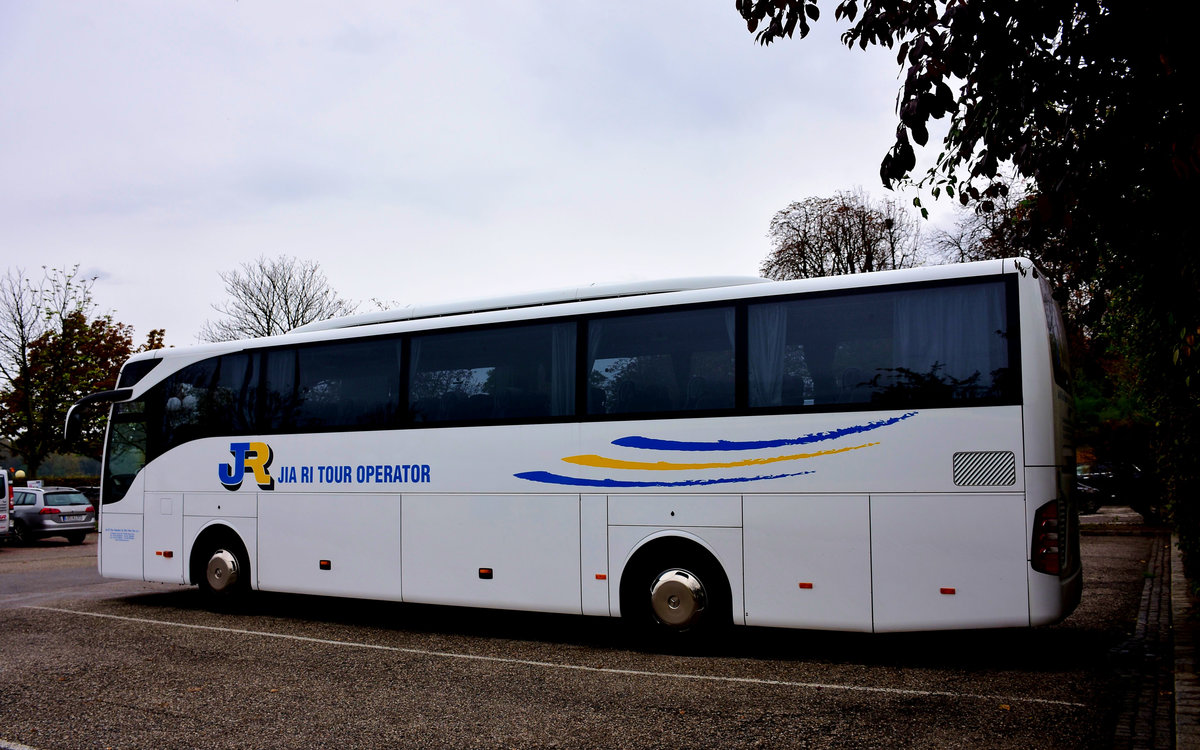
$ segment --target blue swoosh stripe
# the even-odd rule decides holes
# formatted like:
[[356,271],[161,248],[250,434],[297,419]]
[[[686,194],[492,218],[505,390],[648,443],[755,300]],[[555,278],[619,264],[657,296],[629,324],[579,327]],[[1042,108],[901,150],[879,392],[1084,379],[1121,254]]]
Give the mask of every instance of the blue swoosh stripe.
[[671,482],[618,480],[612,479],[591,479],[565,476],[543,471],[517,473],[514,477],[541,483],[577,486],[609,488],[680,487],[726,484],[770,480],[800,476],[815,473],[814,471],[762,476],[688,480]]
[[919,412],[910,412],[900,416],[832,430],[826,432],[812,433],[794,438],[787,438],[757,441],[732,441],[692,442],[667,440],[637,436],[624,437],[613,441],[613,445],[638,449],[688,451],[731,451],[754,450],[822,442],[886,427],[915,416]]

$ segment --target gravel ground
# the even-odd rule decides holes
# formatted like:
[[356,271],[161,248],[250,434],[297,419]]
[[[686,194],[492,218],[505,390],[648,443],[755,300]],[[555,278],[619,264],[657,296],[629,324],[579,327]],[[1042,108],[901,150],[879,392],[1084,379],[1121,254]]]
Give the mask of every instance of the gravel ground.
[[93,541],[79,548],[47,542],[31,548],[0,547],[0,722],[0,747],[4,741],[43,748],[542,747],[714,747],[973,747],[1028,748],[1101,747],[1111,745],[1119,687],[1113,654],[1133,633],[1152,536],[1084,537],[1085,594],[1078,612],[1057,626],[1027,630],[880,635],[741,629],[698,654],[658,653],[631,639],[618,621],[259,593],[227,611],[209,611],[192,588],[106,581],[95,574]]

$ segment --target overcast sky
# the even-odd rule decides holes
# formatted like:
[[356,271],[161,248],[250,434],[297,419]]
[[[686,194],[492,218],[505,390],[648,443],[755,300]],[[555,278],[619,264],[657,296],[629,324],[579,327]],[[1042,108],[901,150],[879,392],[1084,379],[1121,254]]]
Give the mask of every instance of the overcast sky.
[[437,302],[591,283],[700,275],[753,275],[770,247],[765,236],[771,216],[792,201],[860,186],[882,198],[877,168],[894,132],[898,67],[889,50],[849,51],[837,40],[843,26],[827,14],[808,38],[759,47],[729,0],[418,3],[320,3],[207,0],[200,2],[104,2],[0,0],[0,256],[6,269],[79,266],[96,281],[96,301],[143,337],[150,328],[166,327],[168,344],[189,345],[224,294],[218,273],[261,255],[317,260],[340,295],[362,301]]

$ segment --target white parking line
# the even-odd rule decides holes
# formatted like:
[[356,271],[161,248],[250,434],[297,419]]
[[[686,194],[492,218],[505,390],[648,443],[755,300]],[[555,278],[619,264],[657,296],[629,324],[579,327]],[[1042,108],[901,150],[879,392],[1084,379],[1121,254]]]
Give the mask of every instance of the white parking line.
[[915,697],[937,697],[994,702],[1005,704],[1029,704],[1084,708],[1087,704],[1060,700],[940,691],[934,691],[881,687],[800,682],[759,678],[661,672],[601,667],[439,651],[328,639],[259,631],[174,622],[40,606],[29,606],[24,608],[58,613],[136,623],[231,634],[253,636],[332,646],[400,653],[429,657],[518,665],[540,668],[605,674],[765,686],[866,693]]

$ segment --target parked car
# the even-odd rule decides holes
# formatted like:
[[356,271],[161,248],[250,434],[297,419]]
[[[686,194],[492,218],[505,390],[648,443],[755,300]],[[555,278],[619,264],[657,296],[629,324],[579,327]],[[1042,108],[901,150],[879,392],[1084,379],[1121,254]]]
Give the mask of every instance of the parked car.
[[83,542],[88,532],[94,530],[95,518],[95,507],[89,499],[76,489],[67,487],[55,487],[33,488],[21,487],[14,490],[12,517],[12,538],[19,543],[29,543],[37,539],[56,536],[63,536],[72,544],[79,544]]
[[11,526],[10,520],[12,507],[12,491],[7,473],[0,467],[0,540],[4,540],[9,537]]
[[1076,491],[1075,496],[1078,509],[1081,514],[1090,514],[1094,513],[1106,503],[1107,495],[1097,488],[1077,479],[1075,487]]

